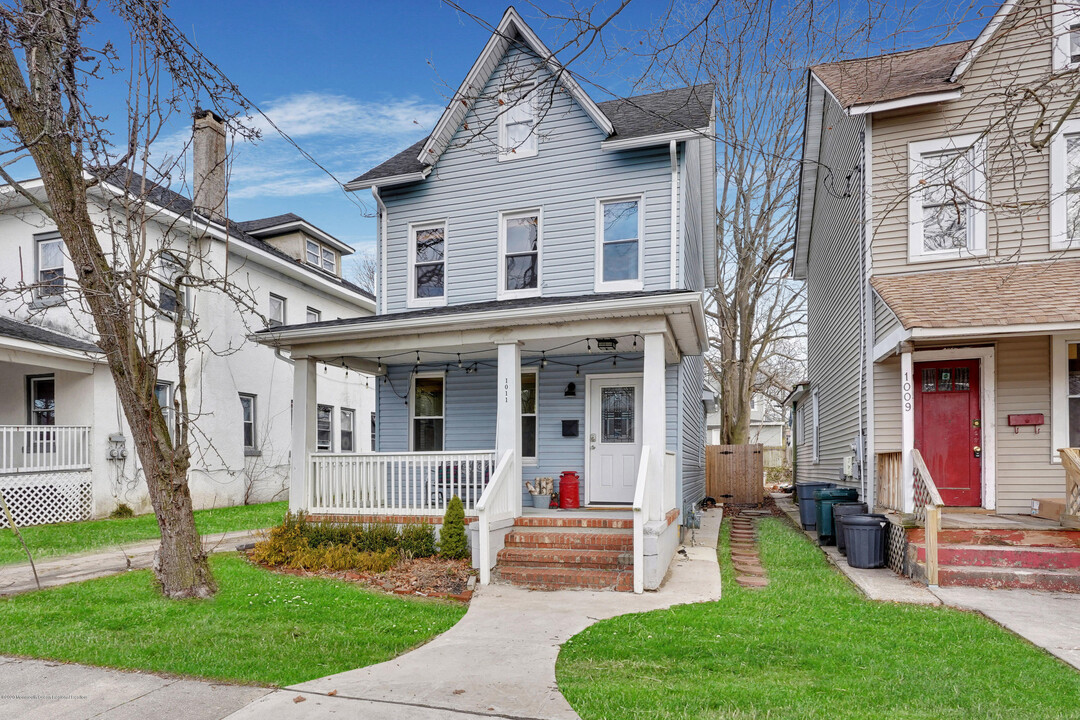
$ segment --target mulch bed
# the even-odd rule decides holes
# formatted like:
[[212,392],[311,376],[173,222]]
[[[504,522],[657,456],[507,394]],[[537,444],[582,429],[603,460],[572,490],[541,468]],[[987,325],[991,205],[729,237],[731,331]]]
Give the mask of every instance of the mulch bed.
[[472,596],[469,580],[476,575],[468,560],[449,560],[436,557],[401,560],[393,569],[380,573],[361,573],[349,571],[312,571],[263,565],[265,569],[275,572],[307,577],[326,577],[361,584],[372,589],[399,595],[446,599],[468,603]]

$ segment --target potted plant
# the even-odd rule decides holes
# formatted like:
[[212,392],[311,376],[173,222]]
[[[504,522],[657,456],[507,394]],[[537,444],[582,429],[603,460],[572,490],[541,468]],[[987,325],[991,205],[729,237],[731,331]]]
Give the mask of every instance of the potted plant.
[[535,485],[531,482],[526,482],[526,487],[531,496],[533,507],[546,509],[550,507],[551,497],[554,491],[554,478],[550,477],[539,477],[535,479]]

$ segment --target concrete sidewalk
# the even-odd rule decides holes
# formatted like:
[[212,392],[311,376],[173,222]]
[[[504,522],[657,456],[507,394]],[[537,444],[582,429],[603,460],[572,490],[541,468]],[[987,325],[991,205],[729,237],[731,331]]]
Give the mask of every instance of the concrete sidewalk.
[[[121,573],[129,570],[150,568],[160,541],[153,540],[73,555],[62,556],[36,561],[37,572],[43,588],[50,587]],[[36,590],[33,573],[29,562],[0,566],[0,596]],[[253,541],[260,530],[211,534],[203,537],[203,545],[207,552],[222,551],[233,551],[238,544]]]
[[229,685],[162,677],[145,673],[129,672],[46,661],[0,657],[0,718],[17,718],[21,720],[84,720],[91,718],[106,720],[143,720],[147,718],[158,720],[219,720],[270,691],[265,688]]
[[474,597],[464,618],[453,628],[421,648],[385,663],[330,676],[268,694],[229,717],[233,720],[272,718],[307,719],[337,717],[358,717],[367,720],[394,720],[405,717],[418,720],[455,720],[496,717],[526,719],[572,720],[579,718],[556,688],[555,664],[561,645],[574,635],[599,620],[623,614],[661,609],[679,604],[719,600],[721,588],[716,546],[722,513],[716,510],[707,512],[693,542],[677,555],[666,582],[659,591],[636,595],[630,593],[575,591],[540,592],[504,585],[483,586]]

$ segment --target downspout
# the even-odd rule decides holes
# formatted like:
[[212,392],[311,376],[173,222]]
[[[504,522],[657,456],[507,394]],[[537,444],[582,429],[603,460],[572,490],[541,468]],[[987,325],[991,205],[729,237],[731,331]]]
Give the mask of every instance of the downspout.
[[875,407],[873,350],[875,329],[872,289],[870,283],[872,268],[872,190],[873,176],[872,133],[872,116],[868,113],[864,118],[863,149],[863,173],[862,216],[864,225],[863,242],[863,274],[861,280],[863,285],[862,300],[864,308],[864,331],[863,350],[864,381],[866,392],[866,407],[863,476],[865,484],[864,498],[871,512],[875,511],[876,499]]
[[387,214],[385,205],[381,198],[378,186],[374,184],[371,188],[371,193],[377,204],[377,241],[379,272],[377,273],[375,290],[377,302],[377,308],[381,307],[379,314],[386,314],[386,293],[382,283],[387,274],[386,255]]
[[677,289],[677,264],[678,242],[677,232],[678,226],[677,208],[678,204],[678,145],[676,140],[670,140],[669,145],[669,150],[671,170],[670,209],[670,280],[670,289]]

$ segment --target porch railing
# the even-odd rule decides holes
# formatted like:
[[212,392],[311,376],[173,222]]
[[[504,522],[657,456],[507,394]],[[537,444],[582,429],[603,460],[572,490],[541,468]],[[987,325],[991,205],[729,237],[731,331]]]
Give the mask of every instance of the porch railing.
[[938,534],[941,528],[941,511],[944,503],[928,469],[918,449],[912,449],[914,516],[923,526],[925,531],[926,568],[928,585],[938,586]]
[[314,453],[310,455],[307,507],[309,512],[323,514],[443,515],[450,499],[456,495],[462,499],[467,515],[476,515],[476,505],[494,474],[495,451],[466,452],[362,453]]
[[1080,448],[1063,448],[1058,451],[1062,461],[1066,477],[1065,509],[1062,515],[1061,524],[1066,527],[1080,528]]
[[901,513],[903,505],[903,454],[899,452],[876,453],[876,487],[875,498],[877,506]]
[[0,474],[58,471],[65,472],[90,470],[90,426],[0,426]]
[[480,583],[485,586],[491,583],[491,572],[494,562],[491,543],[492,525],[497,522],[514,519],[517,512],[516,499],[520,499],[521,487],[513,481],[516,476],[514,450],[507,450],[500,459],[490,481],[476,505],[478,520],[478,550],[480,570]]

